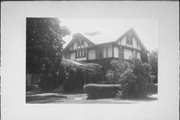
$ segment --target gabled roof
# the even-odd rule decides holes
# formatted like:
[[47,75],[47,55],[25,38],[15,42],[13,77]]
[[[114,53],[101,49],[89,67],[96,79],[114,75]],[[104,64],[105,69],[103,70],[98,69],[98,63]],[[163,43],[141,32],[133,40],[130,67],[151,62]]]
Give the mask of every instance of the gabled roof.
[[142,47],[146,52],[149,52],[144,45],[138,36],[134,29],[134,28],[131,27],[130,29],[123,34],[120,36],[122,37],[120,37],[116,40],[115,41],[107,42],[96,44],[95,44],[90,40],[86,37],[85,36],[85,35],[80,34],[82,33],[78,33],[74,34],[72,39],[68,45],[63,49],[66,50],[67,50],[77,38],[81,38],[91,44],[93,45],[90,47],[90,48],[94,46],[104,45],[105,44],[116,43],[122,40],[123,40],[124,36],[128,35],[131,31],[132,33],[135,37],[136,39]]
[[80,33],[75,33],[73,36],[72,40],[70,42],[64,49],[65,50],[67,50],[72,44],[73,43],[77,40],[77,37],[78,39],[81,38],[89,43],[93,45],[96,45],[88,39]]
[[136,39],[146,52],[149,52],[144,45],[139,37],[135,31],[133,27],[132,27],[122,35],[120,35],[122,36],[115,41],[118,42],[122,40],[123,40],[124,36],[125,36],[131,32],[136,38]]

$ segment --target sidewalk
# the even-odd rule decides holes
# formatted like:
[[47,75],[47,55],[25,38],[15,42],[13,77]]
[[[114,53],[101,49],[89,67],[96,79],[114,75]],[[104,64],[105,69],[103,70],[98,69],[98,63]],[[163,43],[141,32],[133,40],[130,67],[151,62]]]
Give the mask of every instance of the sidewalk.
[[157,101],[157,94],[153,94],[148,96],[144,98],[139,99],[123,99],[118,97],[114,98],[110,98],[96,99],[87,99],[87,95],[85,94],[71,94],[55,93],[38,93],[36,94],[27,94],[26,98],[26,102],[29,103],[74,103],[83,104],[83,103],[87,104],[92,103],[98,104],[111,103],[109,104],[118,103],[122,104],[120,103],[128,104],[137,103],[152,102]]

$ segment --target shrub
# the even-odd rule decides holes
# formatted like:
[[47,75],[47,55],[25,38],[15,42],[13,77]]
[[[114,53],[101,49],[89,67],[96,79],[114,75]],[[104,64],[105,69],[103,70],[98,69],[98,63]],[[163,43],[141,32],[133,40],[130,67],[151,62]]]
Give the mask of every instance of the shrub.
[[87,63],[86,66],[85,82],[85,84],[94,83],[101,83],[103,79],[102,67],[98,64],[94,63]]
[[63,84],[64,86],[64,92],[82,92],[83,90],[84,78],[84,74],[82,70],[81,69],[77,69],[75,70],[71,69],[68,73],[67,80],[66,78]]
[[87,95],[88,93],[88,99],[92,99],[103,98],[110,98],[115,97],[118,92],[120,89],[120,85],[118,84],[88,84],[84,86],[84,91]]
[[49,74],[45,74],[43,75],[42,75],[40,80],[38,84],[39,87],[45,91],[50,91],[57,87],[58,83],[58,81],[59,81],[57,76]]
[[106,80],[105,83],[115,83],[116,81],[114,79],[114,71],[110,70],[109,69],[106,73],[105,78],[106,76]]
[[159,87],[155,84],[149,84],[147,87],[147,92],[151,94],[156,94],[158,92],[158,88],[156,87]]
[[113,61],[111,62],[112,68],[114,72],[114,77],[115,81],[119,82],[121,85],[122,97],[139,97],[145,95],[146,95],[147,89],[147,85],[150,78],[150,68],[149,64],[145,63],[143,63],[138,59],[132,59],[132,61],[131,62],[127,62],[122,60],[118,61]]
[[110,64],[111,64],[112,70],[108,70],[106,73],[106,83],[111,83],[115,84],[116,83],[120,83],[120,80],[119,80],[123,72],[128,68],[129,68],[129,63],[127,61],[119,60],[121,61],[112,60]]
[[101,78],[102,76],[101,67],[99,64],[91,63],[81,63],[70,60],[63,59],[61,63],[61,66],[59,72],[51,74],[47,73],[44,73],[41,78],[41,79],[38,84],[40,88],[41,88],[46,91],[51,91],[57,88],[61,85],[63,85],[64,91],[65,92],[83,92],[83,87],[84,83],[100,83],[102,79]]
[[151,75],[155,76],[155,79],[151,82],[156,83],[158,82],[158,52],[156,49],[155,51],[151,51],[150,55],[148,57],[148,61],[151,66]]
[[101,79],[101,66],[99,64],[91,63],[80,63],[68,60],[67,60],[63,62],[65,64],[63,64],[65,68],[65,72],[66,76],[64,81],[63,83],[64,87],[64,91],[67,92],[83,92],[83,85],[89,83],[99,83]]

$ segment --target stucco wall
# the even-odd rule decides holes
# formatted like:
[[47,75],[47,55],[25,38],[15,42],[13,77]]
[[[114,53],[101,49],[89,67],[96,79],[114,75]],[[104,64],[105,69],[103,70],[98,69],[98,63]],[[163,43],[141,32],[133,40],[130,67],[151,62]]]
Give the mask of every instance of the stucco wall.
[[137,57],[137,51],[135,50],[133,50],[133,58],[136,57]]
[[91,60],[95,59],[96,58],[95,54],[95,50],[89,50],[88,53],[88,59]]
[[73,44],[73,49],[77,49],[77,43],[75,41]]
[[141,59],[140,54],[140,52],[137,52],[137,58],[140,59]]
[[76,61],[88,60],[87,59],[86,57],[81,57],[83,58],[76,58]]
[[76,56],[75,52],[72,52],[70,55],[70,59],[73,60],[75,60],[75,56]]
[[121,45],[126,45],[126,37],[124,37],[121,41]]
[[102,55],[103,53],[103,58],[106,58],[107,52],[105,47],[101,50],[103,50],[103,52]]
[[118,47],[114,47],[114,57],[118,57],[119,53],[118,52]]
[[112,45],[107,45],[109,46],[105,46],[102,50],[103,50],[102,55],[103,53],[103,58],[112,57],[112,54],[113,50]]
[[137,45],[137,49],[140,50],[141,50],[141,47],[138,43]]
[[108,57],[112,57],[112,45],[110,46],[108,46]]
[[126,49],[124,49],[124,59],[131,59],[132,57],[132,50]]
[[85,47],[88,47],[88,43],[85,41],[84,43]]
[[134,37],[132,38],[133,42],[133,48],[137,48],[137,41]]

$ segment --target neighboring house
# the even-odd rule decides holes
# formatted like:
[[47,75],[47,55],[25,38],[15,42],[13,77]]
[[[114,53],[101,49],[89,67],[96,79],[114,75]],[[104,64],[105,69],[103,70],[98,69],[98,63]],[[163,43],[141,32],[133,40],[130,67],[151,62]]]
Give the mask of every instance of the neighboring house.
[[133,58],[143,59],[142,56],[144,56],[146,60],[148,51],[145,47],[133,28],[131,28],[121,36],[121,37],[114,41],[100,44],[95,44],[80,33],[75,34],[69,44],[65,47],[64,52],[64,58],[67,59],[83,62],[86,62],[99,63],[100,65],[109,67],[109,64],[111,60],[116,59],[120,59],[129,60]]

